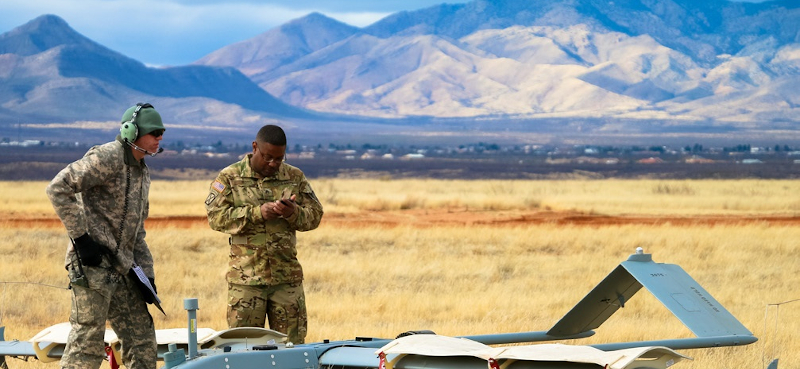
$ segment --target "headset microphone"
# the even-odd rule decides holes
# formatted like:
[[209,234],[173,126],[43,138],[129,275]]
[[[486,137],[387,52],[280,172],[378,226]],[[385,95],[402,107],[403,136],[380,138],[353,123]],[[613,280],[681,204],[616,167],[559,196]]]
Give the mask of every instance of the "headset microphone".
[[146,154],[152,157],[156,156],[156,155],[161,153],[165,150],[163,148],[159,147],[159,149],[154,153],[147,151],[147,150],[140,147],[131,142],[127,141],[125,142],[129,145],[134,149],[138,151]]

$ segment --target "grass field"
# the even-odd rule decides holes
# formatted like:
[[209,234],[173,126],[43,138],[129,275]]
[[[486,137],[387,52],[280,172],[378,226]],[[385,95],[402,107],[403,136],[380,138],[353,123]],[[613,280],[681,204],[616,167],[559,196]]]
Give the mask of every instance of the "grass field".
[[[696,360],[678,363],[680,368],[765,368],[767,359],[780,356],[782,368],[800,368],[800,302],[767,306],[800,298],[797,258],[800,252],[800,184],[793,181],[621,181],[477,181],[317,179],[311,181],[327,212],[319,229],[298,235],[299,258],[304,265],[309,316],[309,342],[352,338],[356,336],[392,337],[407,330],[429,329],[447,336],[548,329],[637,247],[643,247],[658,262],[679,264],[761,340],[750,346],[680,351]],[[43,328],[68,320],[70,298],[62,263],[67,240],[60,224],[40,221],[55,217],[44,195],[45,182],[0,182],[0,253],[4,264],[0,272],[0,318],[6,327],[6,339],[27,340]],[[151,216],[147,239],[156,260],[157,282],[167,315],[154,314],[157,329],[185,327],[184,297],[199,298],[199,326],[224,330],[227,236],[211,231],[202,221],[208,182],[154,182],[151,189]],[[644,289],[598,330],[593,338],[565,343],[581,344],[691,337],[691,333]],[[499,213],[525,220],[536,219],[536,214],[563,212],[619,220],[613,223],[517,222],[502,225],[473,222],[431,223],[431,217],[489,219]],[[726,222],[649,223],[629,219],[658,219],[673,217],[700,219],[725,218]],[[10,368],[58,368],[57,363],[26,362],[8,358]],[[779,217],[783,222],[760,221],[752,216]],[[393,222],[366,222],[362,220],[388,218]],[[180,223],[169,217],[194,218]]]

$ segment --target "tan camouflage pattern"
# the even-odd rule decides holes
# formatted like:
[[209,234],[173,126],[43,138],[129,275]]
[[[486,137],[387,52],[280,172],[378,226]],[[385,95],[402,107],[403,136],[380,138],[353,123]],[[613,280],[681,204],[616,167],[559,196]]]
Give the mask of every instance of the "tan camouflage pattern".
[[[205,203],[210,227],[217,231],[233,235],[230,250],[229,270],[226,276],[228,282],[232,284],[258,286],[273,286],[281,284],[302,283],[303,275],[302,268],[297,258],[296,241],[296,231],[307,231],[317,228],[323,215],[323,209],[302,171],[284,162],[274,176],[263,178],[251,168],[249,162],[252,154],[248,154],[242,160],[223,169],[212,183]],[[296,196],[297,209],[291,217],[269,220],[263,220],[260,209],[261,204],[278,200],[286,189]],[[238,242],[243,238],[247,242]]]
[[[157,364],[157,347],[153,320],[134,280],[124,274],[119,274],[106,257],[98,267],[83,267],[83,272],[87,279],[89,289],[72,284],[72,304],[70,316],[71,329],[60,364],[62,368],[73,369],[99,368],[105,356],[104,334],[107,320],[120,340],[121,346],[122,364],[129,369],[155,369]],[[68,267],[70,280],[75,280],[80,274],[76,261]]]
[[307,332],[307,315],[303,285],[299,284],[282,284],[274,286],[249,286],[229,284],[228,324],[230,328],[239,327],[265,327],[266,317],[270,318],[268,328],[287,334],[287,341],[297,344],[305,343],[305,339]]
[[[93,147],[80,159],[68,165],[56,175],[47,187],[46,192],[55,210],[65,227],[70,238],[76,238],[88,232],[92,239],[106,246],[115,258],[114,266],[120,274],[126,274],[134,261],[141,266],[147,276],[154,279],[153,259],[145,239],[144,222],[150,212],[148,199],[150,182],[149,170],[143,161],[136,161],[131,152],[132,151],[119,140]],[[131,175],[127,210],[121,239],[118,239],[120,225],[123,221],[123,210],[125,201],[126,167],[130,168]],[[65,266],[73,258],[74,250],[70,244],[65,260]]]

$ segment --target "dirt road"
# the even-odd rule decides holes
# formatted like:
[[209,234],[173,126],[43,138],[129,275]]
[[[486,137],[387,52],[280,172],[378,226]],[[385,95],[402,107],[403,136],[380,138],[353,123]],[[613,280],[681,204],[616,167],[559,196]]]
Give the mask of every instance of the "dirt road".
[[[391,227],[404,226],[425,227],[482,225],[501,226],[518,226],[547,224],[598,227],[634,224],[649,225],[673,225],[684,226],[701,225],[708,226],[762,223],[772,225],[800,226],[800,216],[758,216],[706,215],[678,216],[672,215],[662,216],[646,215],[612,216],[571,212],[545,211],[476,211],[439,209],[431,210],[416,210],[345,213],[326,213],[323,220],[323,225],[341,227]],[[0,227],[15,228],[44,227],[62,227],[60,221],[56,217],[30,216],[16,214],[0,213]],[[207,227],[207,219],[202,216],[171,216],[167,217],[150,217],[145,225],[149,228],[175,227],[180,228]]]

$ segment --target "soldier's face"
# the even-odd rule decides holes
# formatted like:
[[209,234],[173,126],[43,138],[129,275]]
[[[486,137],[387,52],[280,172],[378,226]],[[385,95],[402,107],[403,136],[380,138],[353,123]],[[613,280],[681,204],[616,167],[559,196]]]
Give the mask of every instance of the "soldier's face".
[[[160,142],[163,138],[164,130],[157,130],[147,134],[140,137],[136,140],[133,143],[143,149],[146,150],[150,153],[154,153],[158,152]],[[133,150],[134,155],[137,159],[141,159],[145,154],[140,152],[136,150]]]
[[253,142],[253,158],[251,161],[251,165],[254,170],[263,176],[267,177],[275,174],[284,160],[286,146],[278,146],[267,143],[263,143]]

